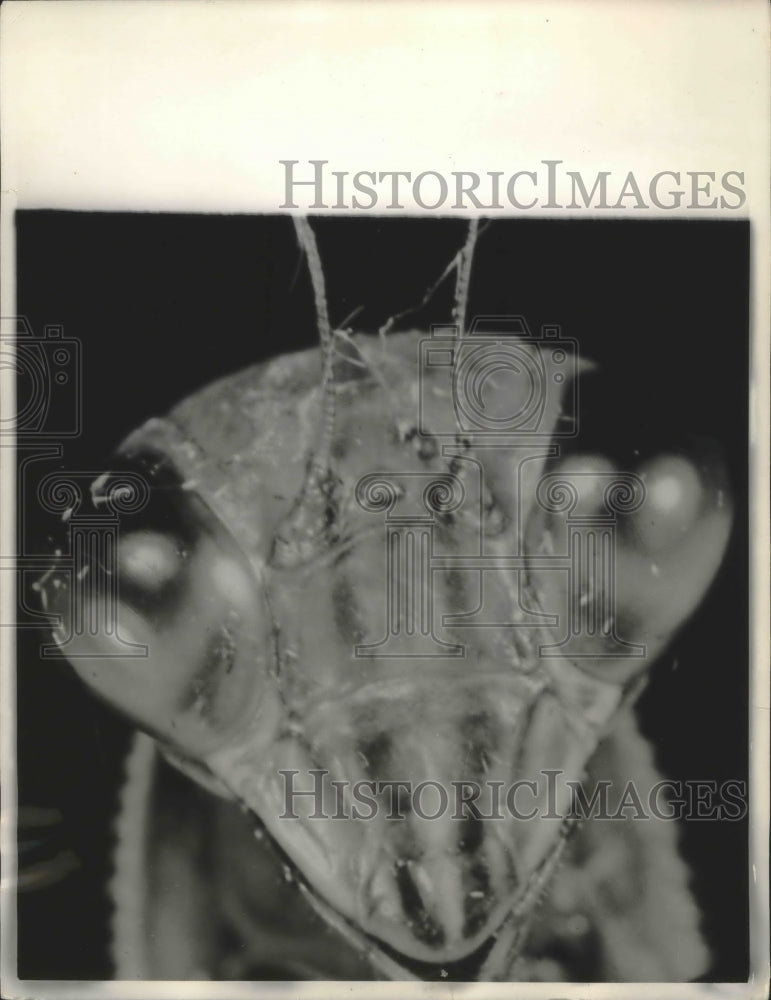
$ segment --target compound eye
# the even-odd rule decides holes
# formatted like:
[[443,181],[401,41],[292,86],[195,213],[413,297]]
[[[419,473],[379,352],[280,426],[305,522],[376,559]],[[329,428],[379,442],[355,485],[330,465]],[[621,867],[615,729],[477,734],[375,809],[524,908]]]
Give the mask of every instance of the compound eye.
[[722,463],[713,451],[695,448],[690,452],[663,452],[645,459],[627,471],[606,455],[595,453],[569,455],[544,472],[527,529],[528,548],[534,558],[529,578],[544,611],[557,616],[549,655],[562,655],[588,674],[622,682],[652,662],[700,602],[720,564],[730,532],[732,511]]
[[[149,501],[140,509],[103,523],[92,519],[88,544],[69,546],[79,564],[60,568],[44,582],[47,609],[62,618],[54,634],[61,650],[81,677],[100,695],[135,720],[142,727],[191,756],[200,756],[218,745],[254,702],[267,676],[267,614],[254,569],[231,534],[195,491],[182,488],[182,480],[166,457],[152,453],[135,455],[127,466],[147,481]],[[110,475],[98,479],[102,493],[110,487]]]
[[702,512],[705,499],[705,488],[698,468],[683,455],[661,455],[638,466],[637,472],[645,486],[645,500],[641,507],[626,518],[624,525],[628,539],[640,552],[652,554],[668,552],[684,541]]
[[157,595],[180,575],[187,553],[179,541],[170,535],[145,529],[133,533],[121,539],[118,551],[118,572],[124,588],[132,588],[150,595]]

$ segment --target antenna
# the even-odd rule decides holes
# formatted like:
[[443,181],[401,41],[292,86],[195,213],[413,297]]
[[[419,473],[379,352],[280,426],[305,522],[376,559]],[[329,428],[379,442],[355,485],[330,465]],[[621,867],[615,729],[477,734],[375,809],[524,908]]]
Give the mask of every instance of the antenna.
[[322,399],[323,419],[320,439],[308,463],[302,485],[296,500],[283,522],[276,532],[271,560],[274,565],[286,568],[295,567],[317,556],[326,544],[333,517],[333,497],[335,478],[331,468],[331,449],[334,436],[336,413],[336,389],[334,377],[334,336],[330,327],[323,269],[315,234],[307,218],[302,216],[293,216],[293,221],[300,245],[306,256],[313,289],[321,351],[322,369]]
[[323,270],[315,234],[307,218],[302,216],[292,216],[299,243],[306,255],[314,296],[322,360],[323,419],[321,440],[315,458],[317,463],[327,466],[334,434],[336,411],[336,397],[334,377],[334,336],[330,327]]
[[478,232],[478,218],[472,218],[469,223],[469,227],[464,245],[458,253],[456,260],[456,270],[455,303],[453,313],[454,321],[457,325],[460,338],[466,335],[466,315],[471,271]]

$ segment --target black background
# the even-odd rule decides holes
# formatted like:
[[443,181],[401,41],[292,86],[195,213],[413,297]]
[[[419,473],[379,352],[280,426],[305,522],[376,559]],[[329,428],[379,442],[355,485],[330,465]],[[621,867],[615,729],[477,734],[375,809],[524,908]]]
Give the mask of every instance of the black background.
[[[719,440],[728,464],[738,514],[723,569],[701,608],[661,660],[640,703],[644,731],[655,741],[660,766],[668,776],[686,779],[746,779],[748,670],[747,611],[747,413],[749,224],[742,222],[532,219],[490,222],[478,241],[468,313],[522,313],[536,332],[542,323],[556,323],[603,367],[595,392],[611,417],[591,424],[599,446],[631,448],[646,440],[672,440],[696,432]],[[100,470],[120,438],[150,416],[161,415],[183,395],[255,360],[316,343],[315,318],[307,273],[288,217],[202,216],[25,211],[17,214],[18,308],[40,337],[46,324],[57,324],[82,344],[83,433],[65,443],[62,468]],[[129,727],[87,693],[64,663],[39,661],[40,630],[19,630],[19,806],[53,808],[62,819],[43,839],[22,830],[22,870],[66,853],[76,864],[59,882],[19,894],[19,973],[22,978],[103,978],[112,975],[106,952],[108,909],[103,886],[109,870],[110,824]],[[373,331],[391,314],[417,303],[465,239],[462,220],[377,218],[314,219],[325,269],[332,324],[341,324],[353,310],[360,310],[348,326]],[[683,838],[715,960],[709,979],[741,980],[747,977],[747,824],[703,821],[684,825]],[[448,280],[426,306],[400,323],[402,328],[449,321],[453,280]],[[54,543],[52,519],[27,502],[27,551],[47,552]]]

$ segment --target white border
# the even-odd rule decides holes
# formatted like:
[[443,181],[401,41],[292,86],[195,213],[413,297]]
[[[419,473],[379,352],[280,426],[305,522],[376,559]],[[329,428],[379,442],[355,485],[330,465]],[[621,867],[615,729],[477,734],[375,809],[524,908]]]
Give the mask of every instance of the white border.
[[[145,210],[275,212],[284,199],[279,159],[329,159],[330,169],[528,171],[550,157],[590,177],[605,169],[647,177],[660,170],[744,171],[746,200],[740,211],[606,211],[607,217],[743,217],[752,220],[752,378],[751,417],[753,677],[751,709],[753,906],[751,943],[754,984],[717,986],[537,984],[292,984],[257,987],[260,996],[472,996],[575,997],[760,997],[768,977],[768,832],[769,686],[767,616],[769,589],[768,485],[769,397],[769,120],[768,10],[764,0],[623,0],[562,0],[356,3],[339,0],[216,2],[9,0],[0,11],[2,35],[2,314],[14,314],[13,211],[18,207]],[[15,949],[14,902],[15,733],[12,629],[2,628],[2,647],[2,941],[5,996],[48,997],[254,997],[252,984],[17,982],[10,973]],[[3,499],[2,552],[13,552],[13,466],[7,449],[0,449]],[[14,595],[7,584],[2,592],[2,621],[13,620]],[[5,383],[2,396],[3,414],[13,412],[13,386]],[[538,215],[571,215],[562,209],[537,209]]]

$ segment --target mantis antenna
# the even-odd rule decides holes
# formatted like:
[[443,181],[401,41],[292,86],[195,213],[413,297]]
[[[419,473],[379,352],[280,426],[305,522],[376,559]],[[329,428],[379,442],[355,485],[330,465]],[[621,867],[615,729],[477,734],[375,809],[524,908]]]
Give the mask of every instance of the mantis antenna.
[[[334,371],[334,334],[330,325],[323,268],[314,231],[306,217],[292,216],[299,243],[306,256],[313,290],[322,360],[322,399],[323,415],[321,436],[315,451],[308,462],[303,483],[295,503],[275,535],[272,559],[272,565],[289,568],[311,560],[326,546],[334,516],[334,494],[336,481],[330,462],[335,429],[336,409],[336,391]],[[455,298],[453,316],[462,336],[465,330],[469,283],[478,229],[478,221],[475,217],[470,222],[465,242],[453,261],[456,272]]]

